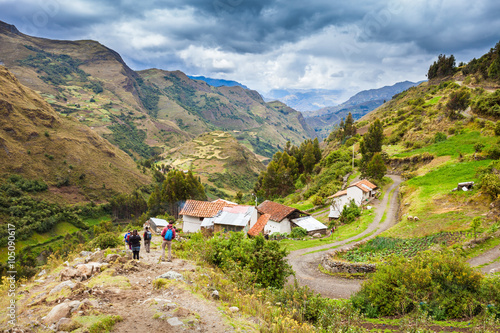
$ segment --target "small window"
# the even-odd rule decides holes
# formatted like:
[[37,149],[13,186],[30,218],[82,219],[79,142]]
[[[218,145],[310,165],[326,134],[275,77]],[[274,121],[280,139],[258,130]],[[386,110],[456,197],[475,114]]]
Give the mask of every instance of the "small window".
[[204,218],[203,217],[199,217],[199,220],[202,221],[203,221]]

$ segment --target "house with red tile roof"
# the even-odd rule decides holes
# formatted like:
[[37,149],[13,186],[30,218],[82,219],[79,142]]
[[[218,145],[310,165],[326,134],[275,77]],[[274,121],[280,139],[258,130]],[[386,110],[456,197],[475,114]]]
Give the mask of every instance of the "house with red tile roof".
[[326,233],[327,227],[323,224],[307,214],[295,208],[283,205],[272,201],[266,200],[257,207],[260,214],[262,214],[258,221],[249,231],[249,235],[254,236],[262,232],[265,234],[271,234],[276,232],[283,233],[290,233],[294,227],[303,227],[310,233],[314,233],[318,232],[322,233]]
[[329,219],[335,219],[339,218],[344,207],[349,204],[353,199],[357,206],[363,205],[372,199],[375,195],[377,191],[377,186],[365,179],[363,179],[351,185],[344,190],[340,191],[327,198],[331,200]]
[[182,228],[184,232],[195,232],[200,230],[201,224],[205,218],[211,218],[217,215],[223,208],[232,205],[222,200],[213,202],[193,200],[187,200],[179,214],[182,218],[183,222],[183,226]]

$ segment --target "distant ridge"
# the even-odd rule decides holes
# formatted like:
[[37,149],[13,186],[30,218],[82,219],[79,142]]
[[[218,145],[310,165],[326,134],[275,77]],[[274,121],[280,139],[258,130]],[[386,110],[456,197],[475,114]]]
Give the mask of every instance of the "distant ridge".
[[237,86],[241,87],[245,89],[249,89],[248,87],[236,81],[220,79],[209,78],[204,76],[192,76],[188,75],[189,78],[195,80],[199,80],[203,81],[212,86],[217,87],[225,86],[230,87]]
[[353,96],[347,101],[339,105],[327,107],[311,112],[304,112],[303,114],[307,124],[314,129],[318,138],[326,138],[334,125],[339,123],[342,118],[345,118],[350,111],[356,121],[357,120],[380,106],[386,101],[391,100],[393,96],[414,86],[418,85],[424,81],[415,82],[406,81],[399,82],[391,86],[386,86],[376,89],[365,90],[358,93]]

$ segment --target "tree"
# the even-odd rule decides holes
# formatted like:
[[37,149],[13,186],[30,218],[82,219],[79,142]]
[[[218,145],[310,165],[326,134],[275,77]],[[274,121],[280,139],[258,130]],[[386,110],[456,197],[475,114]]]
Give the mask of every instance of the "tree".
[[187,174],[182,171],[173,170],[168,173],[166,178],[162,185],[155,188],[148,201],[149,211],[150,215],[156,215],[165,211],[176,218],[178,217],[179,209],[181,203],[189,199],[202,200],[206,200],[206,196],[204,188],[199,179],[195,177],[190,170]]
[[362,156],[361,165],[362,169],[365,169],[367,164],[373,158],[374,154],[382,151],[382,145],[384,137],[382,123],[379,119],[376,119],[375,122],[370,125],[368,132],[364,135],[363,139],[360,143],[360,149]]
[[377,180],[381,180],[385,175],[387,171],[387,169],[385,165],[382,157],[380,153],[375,153],[370,161],[367,165],[366,170],[366,174],[369,178]]
[[354,120],[352,116],[351,112],[349,112],[347,117],[346,118],[344,128],[344,138],[351,137],[353,137],[355,134],[356,136],[356,128],[354,125]]
[[456,67],[455,62],[455,58],[452,54],[447,59],[446,55],[440,54],[437,61],[436,61],[430,66],[428,71],[427,76],[429,80],[436,78],[448,76],[454,74]]
[[481,219],[480,217],[476,217],[472,220],[471,227],[474,232],[474,237],[476,241],[477,228],[478,229],[481,225]]

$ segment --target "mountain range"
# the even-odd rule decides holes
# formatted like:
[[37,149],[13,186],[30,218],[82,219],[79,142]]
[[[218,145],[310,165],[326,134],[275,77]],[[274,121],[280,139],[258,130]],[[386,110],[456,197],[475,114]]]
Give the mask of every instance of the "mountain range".
[[326,138],[331,131],[334,125],[337,124],[351,112],[355,120],[360,118],[383,104],[397,94],[423,82],[424,81],[417,82],[403,81],[390,86],[385,86],[381,88],[361,91],[353,96],[347,101],[338,105],[326,107],[310,112],[303,113],[308,125],[313,128],[317,137],[322,139]]

